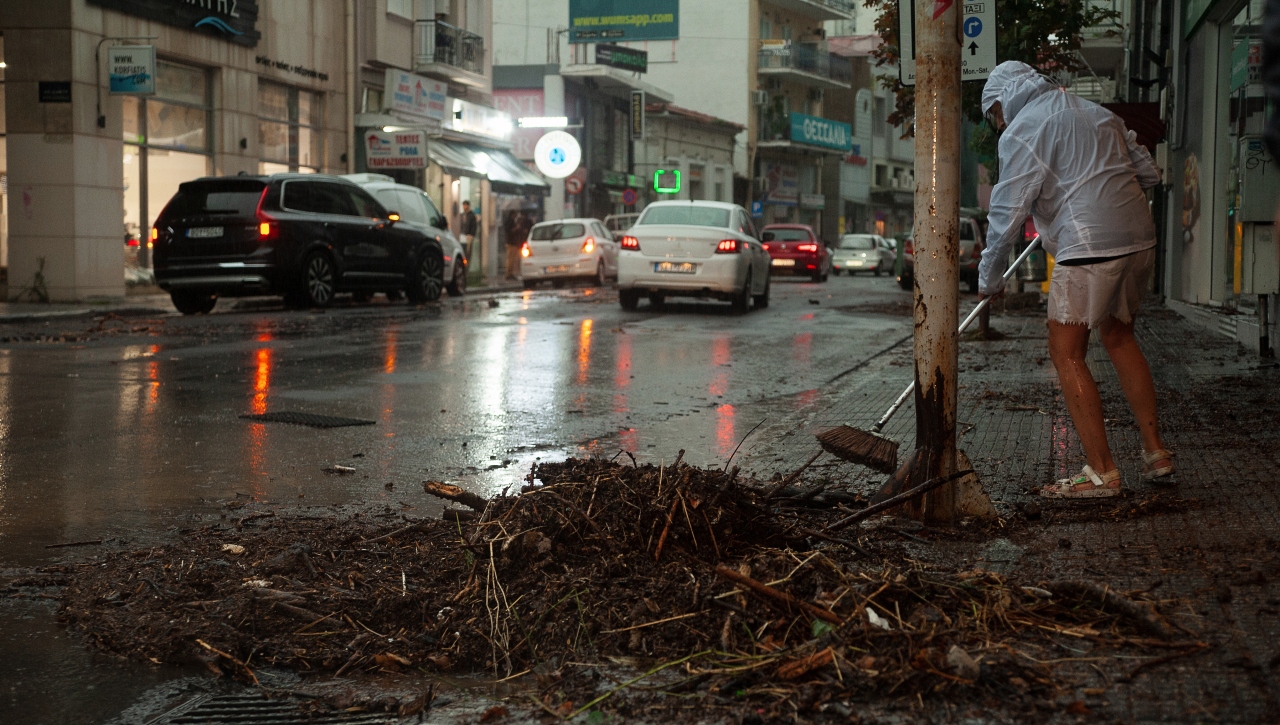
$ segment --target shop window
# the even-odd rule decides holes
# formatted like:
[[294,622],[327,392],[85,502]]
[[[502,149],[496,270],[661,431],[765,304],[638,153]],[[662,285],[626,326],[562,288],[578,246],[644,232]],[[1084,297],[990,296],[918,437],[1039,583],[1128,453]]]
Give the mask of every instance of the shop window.
[[321,129],[322,101],[320,94],[265,80],[258,79],[260,167],[262,173],[296,172],[313,173],[319,170],[323,156],[323,134]]
[[[183,182],[210,174],[210,86],[207,72],[202,69],[159,60],[156,75],[156,95],[146,97],[123,97],[122,104],[124,214],[124,242],[135,253],[145,245],[146,231]],[[146,265],[146,255],[137,255],[137,264]]]

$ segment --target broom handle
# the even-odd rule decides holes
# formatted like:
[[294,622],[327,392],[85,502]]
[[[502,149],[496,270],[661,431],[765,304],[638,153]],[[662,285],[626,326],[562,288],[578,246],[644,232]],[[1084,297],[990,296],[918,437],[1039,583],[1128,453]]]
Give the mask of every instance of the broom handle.
[[[879,433],[887,423],[905,403],[915,390],[914,380],[898,397],[887,411],[872,428],[873,432]],[[1006,271],[1001,278],[1006,281],[1014,274],[1019,266],[1040,246],[1041,240],[1039,235],[1037,234],[1015,261]],[[958,335],[963,333],[989,304],[991,297],[985,297],[980,301],[959,326]]]

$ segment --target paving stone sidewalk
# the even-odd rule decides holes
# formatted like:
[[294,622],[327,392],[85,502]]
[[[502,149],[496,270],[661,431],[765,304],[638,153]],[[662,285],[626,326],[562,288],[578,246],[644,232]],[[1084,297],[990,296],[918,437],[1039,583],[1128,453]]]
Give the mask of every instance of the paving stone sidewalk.
[[[1280,425],[1280,369],[1261,366],[1254,355],[1162,308],[1148,308],[1136,327],[1157,383],[1166,445],[1176,453],[1179,471],[1172,487],[1140,482],[1141,448],[1138,432],[1105,352],[1095,341],[1089,361],[1102,390],[1110,440],[1124,477],[1126,497],[1098,502],[1050,502],[1033,495],[1034,488],[1077,471],[1085,464],[1048,355],[1043,310],[993,316],[993,328],[1007,336],[1000,341],[964,341],[961,348],[959,406],[961,441],[1002,518],[1014,523],[1006,537],[981,545],[919,544],[919,560],[962,557],[977,566],[1037,580],[1080,577],[1124,591],[1149,590],[1162,600],[1172,620],[1211,648],[1143,671],[1130,682],[1081,681],[1077,692],[1064,694],[1064,702],[1084,700],[1096,719],[1123,722],[1280,722]],[[762,427],[740,453],[744,470],[790,472],[817,450],[812,434],[843,422],[868,429],[912,378],[910,338],[887,351],[862,351],[866,364],[813,393],[807,405]],[[867,494],[885,477],[828,457],[805,475],[808,481],[828,480]],[[902,455],[914,448],[914,409],[908,403],[885,432],[902,443]]]

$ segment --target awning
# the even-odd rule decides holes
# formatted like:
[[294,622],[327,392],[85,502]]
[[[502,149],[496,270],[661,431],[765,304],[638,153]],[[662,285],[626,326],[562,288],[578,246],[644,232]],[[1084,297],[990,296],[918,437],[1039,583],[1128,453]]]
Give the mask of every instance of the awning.
[[427,150],[430,160],[452,175],[489,179],[496,193],[549,195],[550,186],[538,175],[531,171],[508,151],[437,139],[429,140]]

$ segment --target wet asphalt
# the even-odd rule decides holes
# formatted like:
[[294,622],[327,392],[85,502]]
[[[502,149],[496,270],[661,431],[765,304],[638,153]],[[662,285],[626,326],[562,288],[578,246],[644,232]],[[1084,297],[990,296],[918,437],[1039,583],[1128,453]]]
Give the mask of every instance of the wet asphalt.
[[[671,460],[683,448],[686,462],[700,466],[724,464],[745,434],[772,410],[778,417],[811,401],[829,381],[910,333],[909,295],[890,277],[833,277],[826,283],[776,278],[770,308],[735,316],[724,303],[679,300],[629,313],[620,310],[614,290],[575,287],[469,295],[420,309],[381,300],[362,306],[340,304],[325,311],[286,311],[272,301],[222,301],[212,315],[184,319],[173,313],[0,324],[0,419],[0,572],[84,559],[106,548],[138,548],[171,541],[176,531],[217,521],[230,500],[294,506],[376,505],[418,516],[438,516],[442,503],[422,492],[422,480],[447,480],[487,496],[519,484],[533,462],[577,455],[633,455],[641,461]],[[108,722],[155,685],[192,673],[183,669],[124,663],[91,654],[56,623],[50,602],[0,599],[0,722]],[[372,420],[372,425],[326,429],[244,420],[243,414],[289,411]],[[100,540],[105,544],[53,549],[51,545]],[[335,465],[356,469],[350,473],[328,472]]]

